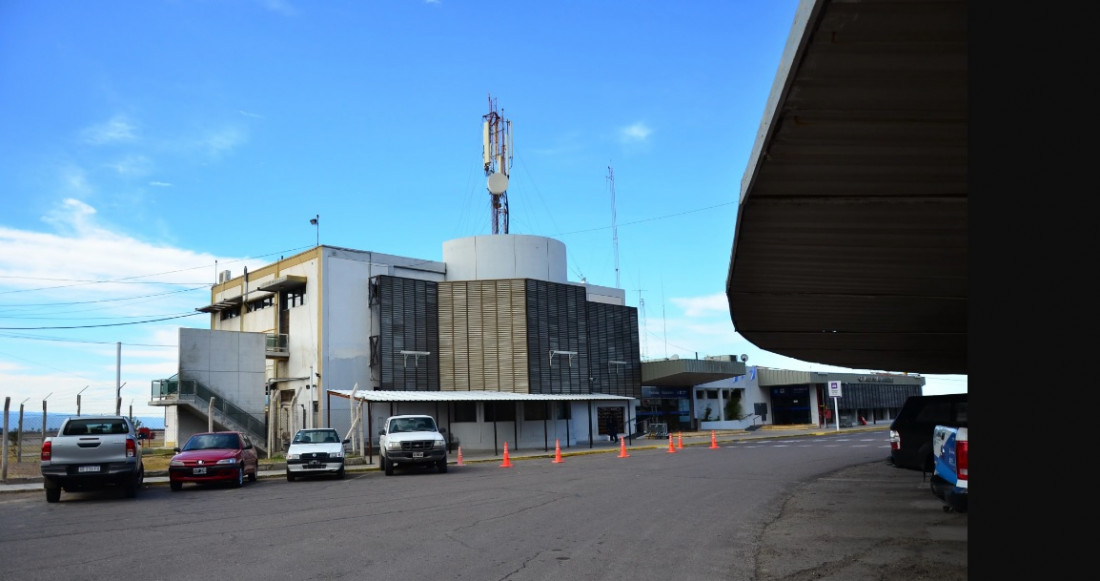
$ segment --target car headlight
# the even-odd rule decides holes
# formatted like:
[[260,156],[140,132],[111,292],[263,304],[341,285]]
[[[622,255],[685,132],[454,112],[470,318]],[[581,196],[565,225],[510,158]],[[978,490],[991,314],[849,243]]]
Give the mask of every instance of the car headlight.
[[174,466],[181,467],[185,465],[185,464],[182,460],[172,459],[170,461],[170,466]]
[[443,440],[436,440],[433,444],[433,448],[439,450],[437,449],[441,449],[445,448],[445,441]]
[[288,459],[286,460],[295,460],[299,459],[300,455],[301,454],[295,453],[291,454],[288,454],[286,458]]
[[336,458],[343,458],[344,456],[344,450],[340,450],[330,455]]
[[397,451],[401,450],[401,442],[388,441],[386,445],[386,450],[391,451]]
[[237,458],[227,458],[216,461],[218,462],[216,463],[220,465],[223,464],[228,464],[232,465],[237,463]]

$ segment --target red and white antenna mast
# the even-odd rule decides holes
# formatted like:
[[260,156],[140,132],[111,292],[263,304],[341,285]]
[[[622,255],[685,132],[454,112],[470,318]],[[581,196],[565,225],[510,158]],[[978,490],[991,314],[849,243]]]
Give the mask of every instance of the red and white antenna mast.
[[491,210],[491,234],[509,233],[509,215],[507,193],[512,156],[511,122],[497,113],[496,100],[489,96],[490,112],[483,116],[483,160],[484,170],[487,177],[487,188],[490,194]]

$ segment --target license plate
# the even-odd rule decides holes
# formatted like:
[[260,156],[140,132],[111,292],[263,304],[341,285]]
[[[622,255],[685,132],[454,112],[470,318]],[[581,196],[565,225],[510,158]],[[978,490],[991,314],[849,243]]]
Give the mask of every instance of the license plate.
[[412,455],[413,458],[422,458],[424,457],[424,453],[422,452],[413,452]]
[[323,467],[323,463],[316,461],[312,461],[307,464],[307,467],[312,468],[319,468]]
[[205,475],[207,470],[206,467],[195,467],[193,470],[193,474],[196,475]]
[[100,472],[100,465],[86,465],[78,467],[78,471],[82,473],[93,472]]

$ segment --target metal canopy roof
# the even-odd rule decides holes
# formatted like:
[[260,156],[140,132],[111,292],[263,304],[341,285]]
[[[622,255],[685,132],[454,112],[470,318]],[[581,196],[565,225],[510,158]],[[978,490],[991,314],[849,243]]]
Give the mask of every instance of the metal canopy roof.
[[[605,394],[535,394],[478,390],[464,391],[397,391],[375,390],[355,390],[354,398],[372,402],[442,402],[507,401],[589,401],[632,400],[636,398]],[[330,394],[350,399],[354,390],[326,390]]]
[[967,125],[967,25],[965,0],[805,0],[801,1],[743,181],[727,281],[727,294],[734,328],[751,343],[767,351],[810,362],[853,368],[941,374],[967,374],[967,254],[968,250]]

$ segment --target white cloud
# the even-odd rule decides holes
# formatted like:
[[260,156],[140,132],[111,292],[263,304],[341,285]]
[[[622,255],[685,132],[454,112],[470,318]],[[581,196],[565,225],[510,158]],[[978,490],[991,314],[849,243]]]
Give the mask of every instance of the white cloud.
[[104,145],[122,142],[130,142],[136,140],[135,126],[123,116],[119,115],[103,123],[88,127],[81,131],[81,136],[85,142],[94,145]]
[[200,145],[203,150],[213,157],[220,157],[248,141],[248,134],[243,130],[236,127],[227,127],[209,134],[202,139]]
[[636,122],[636,123],[620,129],[619,133],[620,139],[623,143],[637,143],[647,141],[652,131],[644,122]]

